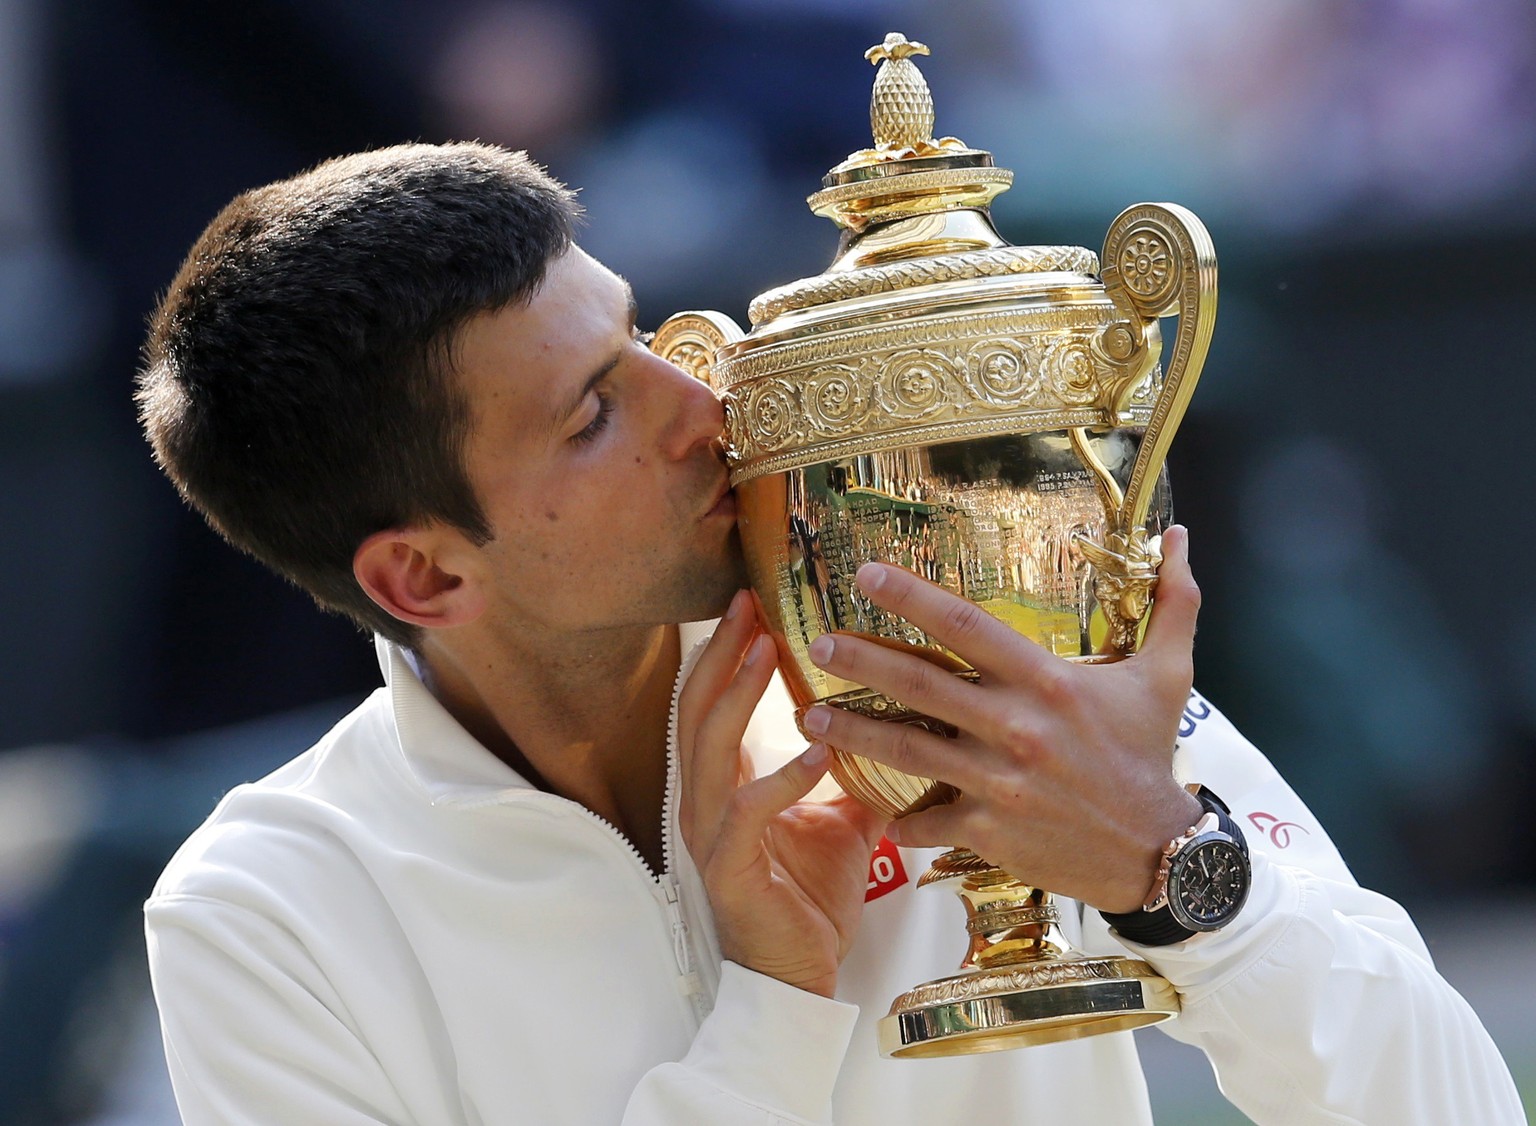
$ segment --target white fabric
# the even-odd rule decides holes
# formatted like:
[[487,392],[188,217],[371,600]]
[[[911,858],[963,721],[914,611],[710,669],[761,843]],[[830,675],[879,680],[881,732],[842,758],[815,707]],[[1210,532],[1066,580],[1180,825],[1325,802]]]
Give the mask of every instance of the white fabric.
[[[721,961],[701,883],[675,832],[676,787],[668,788],[668,872],[656,879],[619,833],[580,806],[534,789],[470,738],[429,694],[400,650],[380,644],[387,683],[314,748],[264,780],[233,791],[172,861],[145,907],[151,964],[178,1103],[187,1122],[697,1124],[837,1123],[849,1126],[1039,1119],[1063,1126],[1151,1122],[1133,1039],[1127,1032],[1019,1051],[937,1060],[885,1061],[876,1054],[874,1026],[896,993],[953,969],[963,945],[960,907],[946,890],[913,888],[934,852],[903,850],[908,882],[869,903],[834,1002]],[[1228,1097],[1259,1123],[1523,1123],[1512,1081],[1474,1014],[1436,974],[1414,928],[1398,905],[1355,886],[1322,829],[1264,759],[1197,696],[1181,730],[1178,766],[1228,799],[1255,852],[1255,892],[1238,922],[1223,932],[1143,955],[1182,990],[1186,1013],[1162,1028],[1208,1052]],[[801,749],[780,692],[756,716],[748,740],[763,771]],[[1096,913],[1064,904],[1067,936],[1096,951],[1120,950]]]

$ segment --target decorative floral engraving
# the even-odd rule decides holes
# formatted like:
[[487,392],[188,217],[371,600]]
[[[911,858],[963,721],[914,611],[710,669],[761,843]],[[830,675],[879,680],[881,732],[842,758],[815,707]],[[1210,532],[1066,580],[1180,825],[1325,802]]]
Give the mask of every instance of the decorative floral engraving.
[[1128,287],[1144,298],[1155,294],[1167,283],[1171,267],[1169,248],[1163,239],[1154,234],[1148,232],[1135,234],[1121,253],[1119,265]]
[[[826,188],[806,198],[812,213],[837,219],[837,213],[868,216],[878,212],[881,200],[894,195],[907,199],[917,195],[957,189],[964,192],[982,194],[989,200],[1012,185],[1013,177],[1011,170],[993,167],[965,167],[922,172],[907,172],[897,177],[885,177]],[[1002,185],[989,191],[992,185]],[[852,205],[839,208],[838,204]]]
[[1079,335],[1053,341],[1047,348],[1043,365],[1052,389],[1063,403],[1070,405],[1085,405],[1094,401],[1099,395],[1098,371],[1089,340]]
[[716,387],[726,389],[762,376],[791,373],[828,362],[841,363],[858,355],[879,356],[894,348],[954,347],[966,341],[1017,338],[1082,330],[1100,331],[1116,316],[1114,306],[1108,301],[1054,308],[997,310],[983,313],[971,311],[944,316],[923,317],[843,331],[826,331],[787,344],[758,348],[716,363],[713,373]]
[[1053,906],[1045,905],[983,910],[967,921],[967,929],[970,934],[983,935],[1016,927],[1032,925],[1054,925],[1060,922],[1060,912]]
[[977,398],[998,405],[1012,405],[1021,398],[1028,398],[1038,391],[1038,374],[1032,371],[1024,347],[1012,340],[987,341],[972,348],[966,358],[966,376],[968,385]]
[[728,395],[721,399],[724,417],[724,443],[728,461],[733,464],[740,461],[746,456],[744,452],[746,440],[745,429],[741,424],[739,417],[738,396]]
[[1138,424],[1148,412],[1150,396],[1138,396],[1126,417],[1108,418],[1108,398],[1118,370],[1093,344],[1114,310],[1108,301],[1066,307],[1001,310],[890,322],[796,338],[716,361],[711,375],[725,402],[729,451],[734,483],[819,458],[904,443],[1063,427]]
[[898,997],[892,1005],[891,1013],[936,1005],[967,1001],[1037,988],[1118,979],[1155,978],[1156,974],[1144,963],[1130,958],[1100,958],[1065,961],[1050,961],[942,979],[924,984]]
[[922,418],[950,402],[949,387],[957,379],[953,365],[941,352],[924,349],[894,353],[888,359],[882,377],[875,383],[875,392],[883,407],[898,417],[904,419]]
[[[869,689],[860,689],[826,698],[823,703],[852,713],[890,722],[910,723],[923,729],[948,737],[953,737],[957,731],[953,726],[924,715],[906,704]],[[974,681],[978,675],[973,673],[961,674],[967,679]]]
[[[1103,426],[1105,413],[1094,407],[1065,408],[1050,406],[1009,410],[976,417],[955,417],[934,421],[893,424],[777,452],[762,452],[742,444],[752,441],[744,424],[732,430],[731,480],[733,487],[760,477],[835,458],[851,457],[891,448],[893,444],[914,446],[972,438],[1084,426]],[[1133,411],[1129,425],[1146,425],[1148,410]],[[899,443],[893,443],[892,433],[899,434]]]
[[829,365],[819,369],[802,383],[801,398],[810,427],[821,434],[840,434],[860,423],[868,407],[868,400],[862,388],[863,380],[855,369],[846,365]]
[[766,380],[747,389],[744,411],[752,445],[761,450],[768,451],[779,449],[797,436],[797,421],[801,418],[790,386],[782,380]]
[[676,344],[666,353],[665,358],[670,362],[688,372],[702,382],[709,383],[710,370],[713,360],[713,352],[702,344],[691,341],[681,341]]

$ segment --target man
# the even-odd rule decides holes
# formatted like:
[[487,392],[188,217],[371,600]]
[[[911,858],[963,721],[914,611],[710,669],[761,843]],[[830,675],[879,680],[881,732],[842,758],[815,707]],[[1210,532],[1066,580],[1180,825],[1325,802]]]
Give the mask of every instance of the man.
[[[883,832],[915,867],[928,847],[961,843],[1094,909],[1066,911],[1068,936],[1102,951],[1133,947],[1181,989],[1186,1013],[1169,1029],[1207,1050],[1231,1098],[1259,1121],[1519,1121],[1513,1085],[1476,1018],[1436,974],[1401,908],[1355,886],[1315,822],[1261,757],[1189,690],[1197,596],[1181,530],[1170,531],[1159,599],[1142,653],[1119,666],[1077,667],[1051,657],[969,605],[896,568],[870,564],[858,576],[867,596],[947,642],[985,674],[980,686],[937,675],[925,662],[839,635],[813,647],[825,668],[894,693],[963,730],[952,742],[817,710],[827,741],[959,786],[961,800],[887,826],[847,799],[803,802],[827,768],[823,744],[774,760],[773,710],[758,708],[775,666],[745,597],[714,396],[642,345],[627,284],[571,244],[572,197],[517,153],[457,144],[403,147],[345,158],[238,198],[205,231],[170,288],[152,326],[138,402],[159,462],[222,534],[378,635],[386,686],[289,767],[231,794],[172,862],[146,907],[152,969],[181,1110],[190,1122],[942,1122],[1039,1112],[1061,1122],[1147,1122],[1146,1094],[1129,1035],[1108,1035],[1020,1052],[917,1062],[880,1060],[870,1027],[892,995],[941,970],[954,955],[954,905],[895,880],[866,903],[871,854]],[[1147,899],[1165,848],[1205,812],[1179,781],[1205,781],[1239,812],[1260,809],[1297,826],[1290,856],[1253,841],[1252,896],[1223,930],[1155,947],[1115,938],[1098,910],[1131,917]]]

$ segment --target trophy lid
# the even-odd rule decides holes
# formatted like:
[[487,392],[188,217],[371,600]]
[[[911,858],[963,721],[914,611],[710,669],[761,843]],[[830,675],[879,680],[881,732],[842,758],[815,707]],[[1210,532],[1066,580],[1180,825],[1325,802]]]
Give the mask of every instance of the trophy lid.
[[866,60],[878,65],[869,108],[874,147],[857,150],[825,174],[822,190],[807,198],[811,210],[854,232],[879,221],[965,208],[984,208],[1012,183],[1012,172],[994,167],[991,153],[970,147],[956,137],[934,138],[934,104],[925,79],[911,58],[931,54],[928,47],[895,31],[865,53]]
[[1100,267],[1098,257],[1086,248],[1071,246],[1012,246],[995,229],[988,209],[992,200],[1012,185],[1013,172],[995,166],[991,152],[971,147],[955,137],[934,138],[934,99],[912,56],[930,54],[929,47],[894,31],[864,54],[877,68],[869,107],[874,146],[853,152],[824,175],[822,189],[806,199],[811,210],[843,228],[837,254],[824,273],[774,288],[757,296],[748,306],[751,325],[765,328],[778,317],[850,299],[937,284],[963,283],[977,279],[1068,273],[1087,283]]

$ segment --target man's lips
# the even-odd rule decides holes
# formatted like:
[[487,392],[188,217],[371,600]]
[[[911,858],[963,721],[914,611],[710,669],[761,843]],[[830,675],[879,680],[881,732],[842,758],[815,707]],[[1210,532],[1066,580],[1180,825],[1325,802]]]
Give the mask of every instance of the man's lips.
[[725,517],[735,518],[736,513],[736,504],[734,495],[728,484],[726,484],[706,514],[706,518]]

